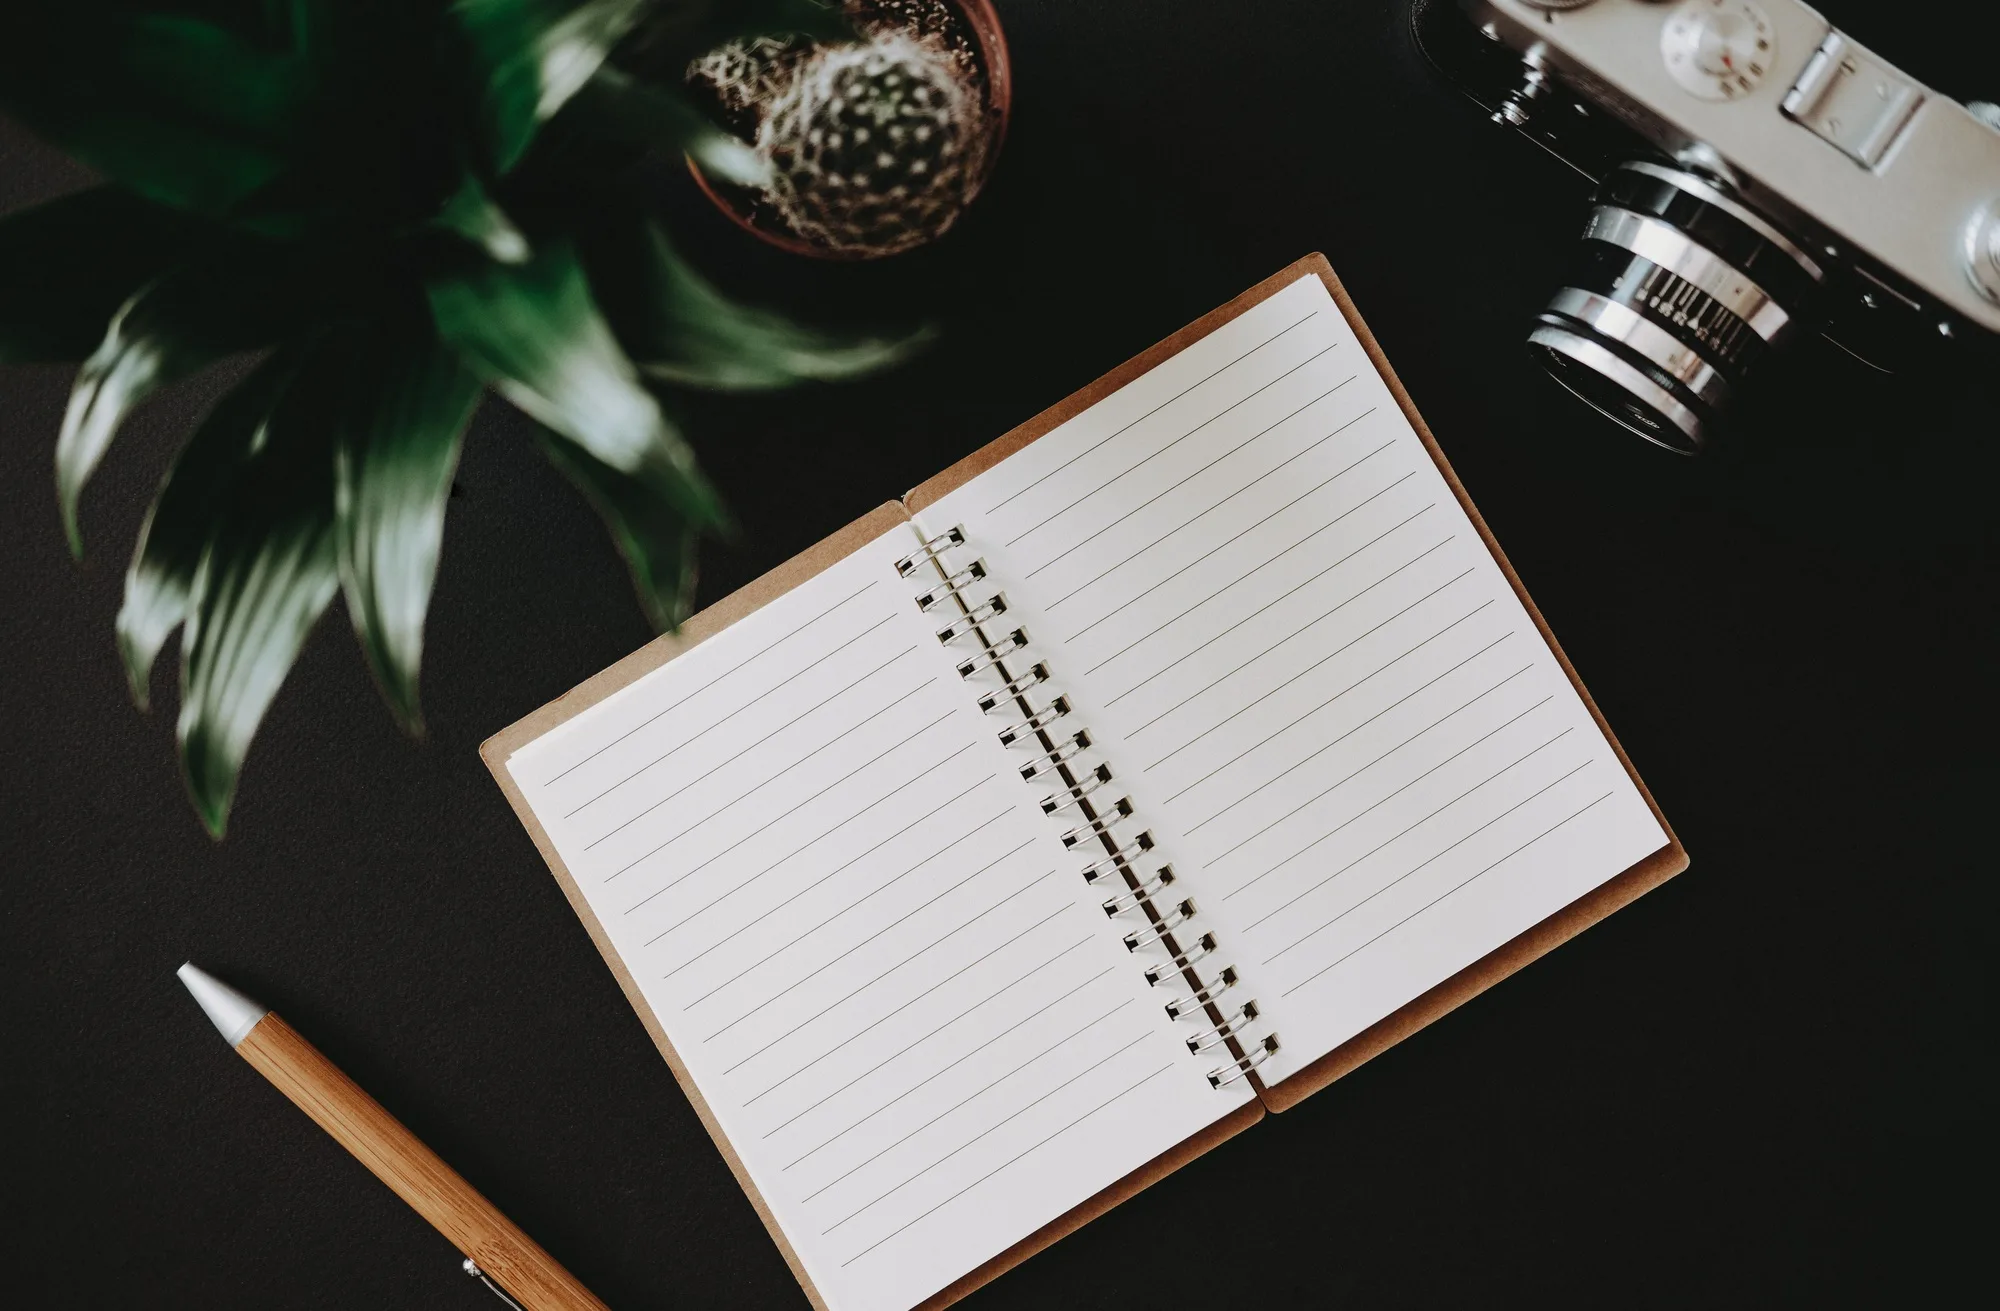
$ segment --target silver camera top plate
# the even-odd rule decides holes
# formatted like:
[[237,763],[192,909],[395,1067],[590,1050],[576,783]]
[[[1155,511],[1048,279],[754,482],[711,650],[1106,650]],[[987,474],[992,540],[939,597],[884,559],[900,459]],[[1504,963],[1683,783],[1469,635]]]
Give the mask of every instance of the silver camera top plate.
[[1462,0],[1467,15],[1537,68],[1548,70],[1674,156],[1704,149],[1741,195],[1837,257],[1859,252],[1969,321],[2000,333],[2000,304],[1968,256],[1969,233],[1988,231],[2000,211],[2000,131],[1832,27],[1818,12],[1796,0],[1583,0],[1553,8],[1549,0]]

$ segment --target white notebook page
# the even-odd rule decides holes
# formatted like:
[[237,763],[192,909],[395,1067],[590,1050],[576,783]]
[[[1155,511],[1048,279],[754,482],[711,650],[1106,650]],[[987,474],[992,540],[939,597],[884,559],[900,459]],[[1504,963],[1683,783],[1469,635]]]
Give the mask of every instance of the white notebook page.
[[975,703],[893,565],[917,540],[908,528],[884,537],[512,755],[508,766],[822,1294],[839,1311],[901,1311],[1248,1100],[1246,1091],[1215,1092],[1139,975],[1046,815]]
[[1152,829],[1283,1045],[1259,1073],[1277,1082],[1665,844],[1660,828],[1320,280],[1308,274],[945,498],[920,516],[931,532],[962,523],[1010,604]]

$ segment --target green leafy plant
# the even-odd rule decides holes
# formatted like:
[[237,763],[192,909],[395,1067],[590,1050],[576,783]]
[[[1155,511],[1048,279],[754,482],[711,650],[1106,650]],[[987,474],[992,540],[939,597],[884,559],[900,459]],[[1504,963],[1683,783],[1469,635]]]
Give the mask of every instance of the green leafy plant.
[[690,610],[697,537],[728,528],[728,514],[660,400],[661,388],[751,389],[852,376],[898,359],[912,339],[836,339],[728,300],[683,261],[637,196],[631,174],[652,151],[686,152],[710,172],[754,182],[758,157],[689,107],[676,86],[620,66],[621,43],[645,49],[633,66],[677,69],[716,44],[762,33],[838,38],[838,14],[807,0],[66,0],[0,19],[0,109],[97,170],[105,184],[0,219],[0,361],[82,361],[56,444],[56,492],[73,551],[82,552],[77,500],[127,415],[156,390],[232,355],[260,352],[254,365],[188,436],[146,519],[130,567],[115,631],[135,699],[146,704],[153,662],[177,627],[181,634],[180,752],[189,792],[204,824],[220,837],[249,742],[314,623],[340,592],[369,666],[398,722],[419,733],[418,665],[449,490],[469,416],[489,388],[537,421],[543,450],[602,514],[656,626],[675,626]]

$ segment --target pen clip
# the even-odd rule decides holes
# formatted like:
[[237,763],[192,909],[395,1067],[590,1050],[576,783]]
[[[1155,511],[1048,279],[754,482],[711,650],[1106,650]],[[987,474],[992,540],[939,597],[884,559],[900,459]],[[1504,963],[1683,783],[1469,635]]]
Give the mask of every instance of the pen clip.
[[523,1307],[490,1278],[477,1264],[472,1258],[468,1257],[463,1260],[461,1268],[469,1276],[476,1278],[488,1288],[493,1294],[514,1311],[526,1311]]

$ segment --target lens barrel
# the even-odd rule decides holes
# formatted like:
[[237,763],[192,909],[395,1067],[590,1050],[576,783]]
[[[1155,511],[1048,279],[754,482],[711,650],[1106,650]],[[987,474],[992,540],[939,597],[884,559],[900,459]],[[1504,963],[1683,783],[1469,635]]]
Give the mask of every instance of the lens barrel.
[[1571,278],[1537,318],[1529,349],[1562,385],[1621,425],[1673,451],[1692,455],[1705,448],[1720,413],[1764,355],[1791,335],[1813,307],[1826,272],[1783,232],[1705,179],[1675,167],[1636,161],[1614,167],[1598,188]]

